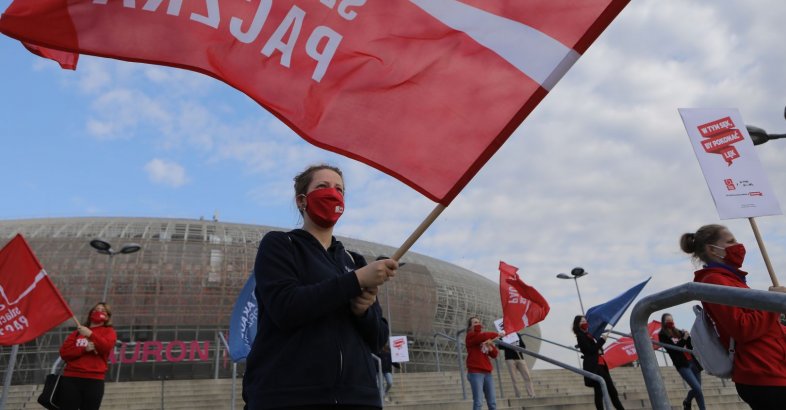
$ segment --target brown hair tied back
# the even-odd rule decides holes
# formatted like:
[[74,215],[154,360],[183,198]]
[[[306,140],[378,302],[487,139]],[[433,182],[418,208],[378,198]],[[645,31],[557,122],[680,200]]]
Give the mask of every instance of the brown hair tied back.
[[694,260],[698,260],[707,263],[711,262],[705,250],[707,245],[716,243],[720,238],[721,231],[727,229],[724,225],[711,224],[700,227],[695,233],[686,233],[681,236],[680,241],[680,247],[683,252],[690,254]]

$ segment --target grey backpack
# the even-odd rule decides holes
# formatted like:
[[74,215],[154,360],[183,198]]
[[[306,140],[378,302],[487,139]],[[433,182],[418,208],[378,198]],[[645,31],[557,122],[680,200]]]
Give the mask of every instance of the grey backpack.
[[733,369],[735,341],[731,337],[729,349],[726,349],[721,342],[717,331],[713,321],[699,305],[695,305],[693,308],[696,318],[691,329],[691,340],[693,348],[693,353],[701,365],[708,374],[721,378],[731,378]]

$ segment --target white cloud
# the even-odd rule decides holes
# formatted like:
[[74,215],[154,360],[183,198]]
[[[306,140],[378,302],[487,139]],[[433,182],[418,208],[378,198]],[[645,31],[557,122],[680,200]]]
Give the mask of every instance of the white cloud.
[[184,167],[176,162],[155,158],[144,165],[144,169],[147,173],[150,180],[154,183],[177,188],[187,183],[189,181]]

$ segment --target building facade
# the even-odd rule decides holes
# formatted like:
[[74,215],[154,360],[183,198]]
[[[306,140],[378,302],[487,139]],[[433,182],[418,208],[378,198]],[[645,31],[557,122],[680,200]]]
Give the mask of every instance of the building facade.
[[[24,236],[72,310],[81,320],[100,299],[109,276],[108,300],[119,339],[107,378],[114,380],[134,380],[229,377],[233,368],[218,334],[227,332],[231,312],[238,294],[252,271],[259,241],[266,232],[280,228],[201,220],[146,218],[59,218],[0,221],[0,248],[19,232]],[[403,367],[407,372],[456,370],[460,360],[454,340],[469,316],[478,316],[489,327],[501,314],[498,285],[475,273],[455,265],[410,251],[401,261],[406,262],[395,279],[385,284],[378,295],[385,316],[389,319],[393,335],[408,336],[410,361]],[[20,347],[13,379],[14,384],[40,383],[57,359],[60,344],[75,327],[70,320],[35,340]],[[381,255],[392,255],[396,248],[361,240],[339,237],[346,247],[363,255],[370,261]],[[140,244],[141,250],[135,253],[110,256],[96,252],[88,243],[96,237],[108,242],[117,250],[127,243]],[[7,367],[10,347],[0,347],[0,367]],[[538,352],[540,341],[528,337],[528,348]],[[535,325],[524,332],[540,337],[539,328]]]

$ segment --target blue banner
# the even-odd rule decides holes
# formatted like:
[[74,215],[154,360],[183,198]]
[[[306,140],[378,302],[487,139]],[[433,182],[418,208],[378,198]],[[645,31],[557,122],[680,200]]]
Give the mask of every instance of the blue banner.
[[233,309],[230,320],[230,326],[228,343],[231,359],[235,362],[243,361],[248,355],[250,351],[257,333],[258,313],[258,303],[254,292],[256,284],[253,271],[240,293]]
[[651,278],[651,277],[646,280],[607,302],[590,308],[585,315],[589,326],[589,331],[595,338],[599,338],[608,324],[615,326],[618,321]]

